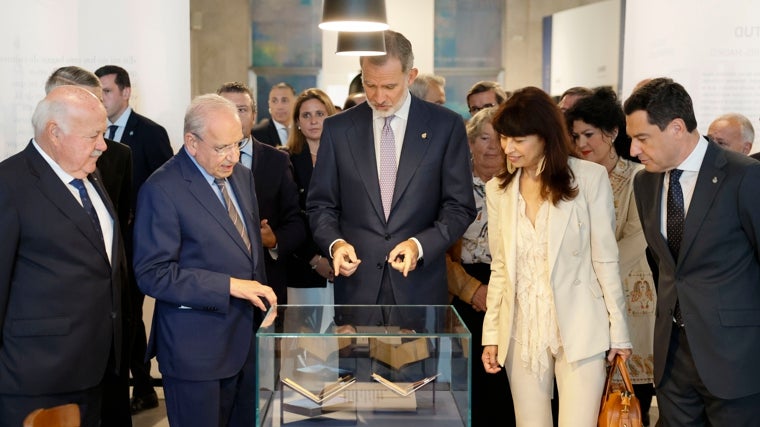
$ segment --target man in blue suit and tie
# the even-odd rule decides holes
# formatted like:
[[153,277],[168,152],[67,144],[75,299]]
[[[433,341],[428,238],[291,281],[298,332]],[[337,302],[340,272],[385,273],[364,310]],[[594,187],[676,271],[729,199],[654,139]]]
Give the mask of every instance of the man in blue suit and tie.
[[234,104],[214,93],[197,97],[188,108],[185,119],[183,148],[147,180],[139,193],[135,224],[135,242],[134,264],[138,285],[145,294],[156,298],[156,303],[148,349],[150,355],[156,355],[162,375],[169,421],[173,426],[249,426],[254,424],[257,405],[255,401],[255,331],[266,305],[277,304],[273,289],[265,285],[264,262],[253,176],[249,170],[238,164],[241,126]]
[[335,274],[335,303],[340,304],[448,304],[445,252],[463,233],[475,217],[469,149],[462,118],[446,108],[420,100],[409,93],[409,86],[416,76],[411,43],[399,32],[385,31],[386,55],[359,58],[367,102],[325,120],[319,150],[307,201],[310,224],[316,242],[324,252],[332,255]]

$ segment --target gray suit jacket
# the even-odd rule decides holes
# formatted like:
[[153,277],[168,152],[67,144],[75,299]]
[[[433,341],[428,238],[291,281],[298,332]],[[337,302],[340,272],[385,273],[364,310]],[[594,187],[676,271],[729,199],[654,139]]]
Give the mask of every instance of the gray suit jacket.
[[635,178],[634,191],[646,239],[659,267],[658,297],[654,338],[655,386],[663,379],[671,334],[673,310],[678,299],[685,324],[685,330],[696,367],[703,382],[710,392],[719,398],[732,399],[760,392],[760,372],[753,363],[760,351],[760,200],[756,195],[760,184],[760,164],[745,155],[724,150],[709,142],[685,220],[683,237],[678,260],[673,259],[664,237],[660,231],[664,174],[642,171]]
[[424,262],[405,278],[394,269],[388,275],[397,304],[448,304],[445,262],[445,252],[464,232],[475,217],[469,150],[462,118],[448,109],[412,97],[406,131],[399,162],[390,216],[386,222],[382,206],[375,153],[371,108],[363,104],[325,120],[318,156],[307,199],[307,209],[314,240],[324,253],[329,253],[329,245],[340,237],[355,247],[357,256],[363,261],[351,277],[338,276],[335,281],[335,303],[340,304],[376,304],[387,264],[386,255],[400,242],[413,237],[418,239],[424,251]]

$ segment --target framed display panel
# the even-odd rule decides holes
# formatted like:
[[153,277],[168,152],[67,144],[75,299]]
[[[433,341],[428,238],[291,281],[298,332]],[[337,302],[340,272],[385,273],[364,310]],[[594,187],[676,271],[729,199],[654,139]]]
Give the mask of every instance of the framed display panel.
[[471,335],[452,306],[332,306],[280,305],[269,310],[257,334],[257,427],[320,425],[325,426],[397,426],[412,423],[417,427],[461,427],[470,425]]

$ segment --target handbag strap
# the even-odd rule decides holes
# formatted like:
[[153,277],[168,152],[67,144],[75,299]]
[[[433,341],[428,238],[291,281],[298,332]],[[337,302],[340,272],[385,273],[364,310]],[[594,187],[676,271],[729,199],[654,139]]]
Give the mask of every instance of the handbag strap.
[[620,371],[626,391],[632,395],[634,395],[632,385],[626,363],[620,355],[616,354],[608,371],[602,402],[606,401],[609,394],[610,394],[612,381],[616,371]]

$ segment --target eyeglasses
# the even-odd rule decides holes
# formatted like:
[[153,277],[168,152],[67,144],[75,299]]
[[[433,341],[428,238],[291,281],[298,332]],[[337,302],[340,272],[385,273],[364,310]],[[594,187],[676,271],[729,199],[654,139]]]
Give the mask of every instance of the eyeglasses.
[[[243,138],[243,140],[231,144],[227,144],[222,146],[213,146],[212,148],[218,156],[223,157],[228,155],[231,153],[238,152],[242,146],[244,146],[247,140]],[[205,142],[203,138],[195,132],[190,132],[193,136],[203,142]]]
[[481,106],[472,106],[469,108],[469,112],[474,115],[476,113],[482,110],[488,108],[493,107],[496,105],[491,103],[488,103]]

